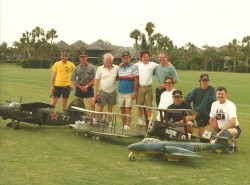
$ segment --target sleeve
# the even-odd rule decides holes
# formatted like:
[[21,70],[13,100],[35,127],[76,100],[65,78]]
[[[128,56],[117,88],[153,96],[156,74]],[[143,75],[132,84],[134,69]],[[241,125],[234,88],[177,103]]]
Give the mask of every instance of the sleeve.
[[53,65],[52,70],[53,72],[57,72],[57,62]]
[[210,115],[209,113],[210,118],[215,118],[216,117],[214,109],[215,110],[216,109],[215,102],[214,102],[211,107]]
[[173,65],[172,67],[172,76],[174,81],[178,81],[179,79],[178,80],[178,75],[175,68],[174,67]]
[[72,81],[76,79],[76,70],[74,70],[71,75],[71,79]]
[[186,102],[190,103],[194,100],[195,94],[195,89],[193,90],[186,95],[185,100]]
[[100,69],[100,67],[98,67],[95,75],[95,79],[100,80],[101,76]]
[[232,103],[229,108],[229,119],[236,117],[237,117],[236,110],[236,106]]
[[216,88],[212,87],[211,88],[209,99],[209,103],[211,104],[216,101],[216,94],[215,89]]

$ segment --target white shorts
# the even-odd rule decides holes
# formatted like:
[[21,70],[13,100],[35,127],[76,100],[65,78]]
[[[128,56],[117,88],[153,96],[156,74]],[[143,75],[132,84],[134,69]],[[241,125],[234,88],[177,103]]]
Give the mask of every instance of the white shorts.
[[132,93],[126,94],[122,94],[118,92],[117,99],[117,103],[119,107],[131,107],[132,109],[132,101],[133,103],[132,96],[131,98]]

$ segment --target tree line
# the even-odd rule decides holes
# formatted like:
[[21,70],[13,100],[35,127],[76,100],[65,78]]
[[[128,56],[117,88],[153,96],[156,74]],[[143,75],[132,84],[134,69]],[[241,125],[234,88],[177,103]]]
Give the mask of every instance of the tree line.
[[160,33],[154,33],[155,29],[155,25],[151,21],[146,24],[145,29],[147,36],[143,32],[138,29],[134,29],[130,34],[130,38],[135,40],[134,46],[137,50],[149,50],[152,55],[157,55],[160,51],[167,52],[169,56],[171,63],[176,66],[177,69],[190,70],[222,71],[229,69],[230,71],[241,72],[249,72],[250,42],[250,35],[245,37],[241,40],[234,39],[230,42],[220,48],[205,46],[201,49],[197,47],[192,43],[188,42],[185,46],[178,48],[168,36]]
[[[168,53],[171,62],[177,69],[188,70],[222,71],[229,68],[230,71],[249,72],[248,65],[249,65],[250,47],[250,36],[246,36],[241,40],[234,39],[226,45],[219,48],[205,46],[201,49],[195,46],[193,43],[189,42],[184,46],[178,48],[168,36],[161,33],[154,33],[155,29],[155,25],[150,20],[145,27],[146,35],[143,30],[135,29],[128,35],[135,41],[134,46],[136,52],[143,50],[149,50],[152,56],[156,55],[161,51]],[[0,48],[0,62],[6,62],[7,56],[11,62],[14,59],[29,59],[36,58],[53,60],[59,57],[60,49],[54,42],[54,41],[58,36],[56,29],[52,29],[46,32],[38,26],[33,29],[34,30],[24,32],[19,40],[14,42],[12,46],[9,48],[6,42],[1,43]],[[78,56],[78,51],[70,49],[70,56]],[[136,56],[138,56],[137,52]]]

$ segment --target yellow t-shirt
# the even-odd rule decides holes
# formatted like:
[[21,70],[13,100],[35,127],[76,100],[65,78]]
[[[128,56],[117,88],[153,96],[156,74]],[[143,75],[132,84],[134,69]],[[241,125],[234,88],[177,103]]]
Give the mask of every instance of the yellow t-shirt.
[[54,85],[57,86],[70,86],[71,84],[71,80],[70,80],[72,72],[74,71],[75,67],[75,66],[72,62],[68,61],[66,62],[68,63],[62,63],[62,61],[57,61],[53,66],[52,71],[55,72],[56,72],[56,76]]

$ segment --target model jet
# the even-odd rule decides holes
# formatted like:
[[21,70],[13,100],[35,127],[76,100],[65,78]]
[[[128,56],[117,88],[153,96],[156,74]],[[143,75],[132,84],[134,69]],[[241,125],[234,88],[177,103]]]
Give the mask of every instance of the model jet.
[[47,103],[41,102],[22,103],[7,101],[7,102],[11,103],[8,105],[0,104],[0,116],[4,120],[11,119],[12,121],[6,125],[8,126],[6,127],[11,127],[14,129],[18,129],[19,127],[19,123],[22,122],[41,125],[48,125],[55,126],[66,125],[74,123],[81,118],[84,114],[77,111],[76,111],[70,107],[72,106],[81,107],[81,108],[85,108],[85,106],[81,99],[74,99],[70,104],[67,109],[67,110],[62,112],[54,111],[53,108],[55,107]]
[[146,138],[141,142],[136,143],[132,144],[127,147],[131,151],[128,157],[130,161],[134,161],[135,159],[135,155],[148,154],[157,154],[163,157],[167,157],[168,161],[178,161],[185,158],[189,158],[202,157],[195,152],[198,151],[209,150],[222,151],[226,151],[229,149],[230,145],[233,142],[227,137],[218,137],[217,139],[216,137],[216,142],[211,143],[193,142],[185,142],[167,141],[163,141],[153,138]]

